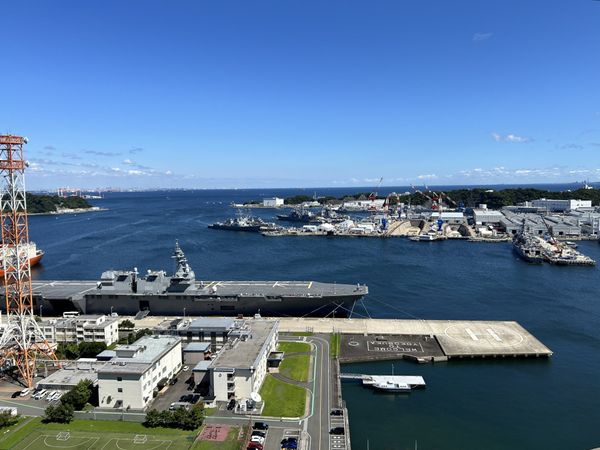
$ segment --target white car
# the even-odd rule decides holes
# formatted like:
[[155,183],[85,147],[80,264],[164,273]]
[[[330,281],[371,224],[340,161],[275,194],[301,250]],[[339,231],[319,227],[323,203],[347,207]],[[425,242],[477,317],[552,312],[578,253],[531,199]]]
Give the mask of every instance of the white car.
[[187,372],[189,370],[189,366],[185,365],[187,366],[183,366],[182,370],[185,372]]
[[55,397],[58,393],[58,391],[53,391],[49,393],[46,399],[49,402],[53,402],[51,401],[55,400]]
[[24,397],[28,395],[31,391],[31,389],[27,388],[23,390],[22,390],[20,394],[21,397]]
[[260,436],[256,436],[256,435],[251,437],[251,442],[255,442],[261,444],[261,445],[264,444],[265,438],[264,438]]

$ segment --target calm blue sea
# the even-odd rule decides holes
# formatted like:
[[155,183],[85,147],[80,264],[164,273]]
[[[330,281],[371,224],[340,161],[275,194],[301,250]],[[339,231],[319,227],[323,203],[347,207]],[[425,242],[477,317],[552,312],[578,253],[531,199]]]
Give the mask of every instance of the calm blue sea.
[[[424,375],[428,388],[408,395],[381,395],[352,383],[345,383],[343,393],[349,407],[354,449],[385,449],[414,449],[416,440],[420,449],[587,449],[600,445],[600,274],[598,268],[530,266],[514,258],[509,244],[480,244],[464,242],[416,243],[401,239],[269,238],[256,234],[207,230],[207,225],[235,214],[228,204],[277,195],[312,194],[315,190],[207,190],[107,194],[105,199],[93,202],[109,211],[63,216],[36,216],[30,218],[30,237],[47,252],[42,265],[34,269],[35,279],[97,279],[102,271],[111,268],[174,269],[170,257],[175,239],[179,239],[199,279],[302,279],[368,284],[371,292],[365,302],[372,317],[404,318],[517,320],[556,353],[550,360],[461,361],[432,365],[395,362],[395,373]],[[353,365],[343,370],[366,373],[391,373],[391,362]],[[579,249],[600,262],[600,245],[596,242],[582,242]],[[339,195],[368,189],[318,190],[317,195]],[[257,209],[257,214],[269,219],[275,212]]]

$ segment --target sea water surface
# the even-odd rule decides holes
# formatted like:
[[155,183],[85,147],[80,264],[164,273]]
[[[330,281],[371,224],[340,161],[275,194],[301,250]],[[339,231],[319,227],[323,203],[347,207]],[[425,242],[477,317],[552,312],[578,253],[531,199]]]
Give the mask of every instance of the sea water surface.
[[[173,191],[107,194],[105,199],[92,201],[108,211],[58,216],[35,216],[30,218],[30,236],[46,253],[43,264],[33,270],[34,279],[98,279],[102,271],[113,268],[174,270],[170,257],[174,243],[178,239],[199,279],[303,279],[343,283],[366,283],[371,291],[364,302],[370,316],[384,318],[516,320],[555,352],[551,359],[471,360],[423,365],[399,361],[394,363],[394,373],[423,375],[428,388],[406,395],[377,393],[354,383],[343,383],[343,395],[349,409],[353,449],[391,449],[427,449],[589,449],[600,445],[600,274],[598,268],[538,266],[525,264],[512,254],[510,244],[489,244],[449,241],[418,244],[404,239],[374,239],[302,237],[269,238],[256,234],[209,230],[206,225],[235,215],[228,203],[305,193],[297,190],[226,190],[220,191]],[[391,373],[391,362],[345,365],[343,371],[380,374]],[[579,249],[600,262],[600,245],[596,242],[582,242]],[[256,215],[273,219],[274,210],[253,210]],[[364,308],[356,307],[356,313],[366,315]]]

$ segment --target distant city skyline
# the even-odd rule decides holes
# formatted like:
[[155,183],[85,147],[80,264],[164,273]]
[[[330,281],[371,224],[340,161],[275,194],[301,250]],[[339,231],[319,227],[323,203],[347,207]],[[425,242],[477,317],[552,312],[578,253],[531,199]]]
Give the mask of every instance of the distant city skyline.
[[124,2],[13,2],[2,7],[5,23],[21,24],[3,37],[1,50],[10,70],[0,71],[3,98],[0,113],[0,132],[27,136],[27,188],[37,190],[71,186],[86,189],[102,187],[137,188],[254,188],[375,186],[383,176],[383,186],[565,183],[600,180],[600,92],[598,86],[600,35],[600,2],[582,1],[567,5],[560,0],[504,1],[481,2],[473,0],[417,2],[321,2],[231,1],[216,3],[138,1]]

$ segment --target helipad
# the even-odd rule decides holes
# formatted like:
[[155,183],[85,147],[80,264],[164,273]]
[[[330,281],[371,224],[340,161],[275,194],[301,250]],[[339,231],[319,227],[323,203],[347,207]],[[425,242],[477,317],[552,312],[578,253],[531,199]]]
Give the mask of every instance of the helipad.
[[382,319],[286,318],[278,318],[280,332],[292,332],[337,333],[368,336],[387,335],[417,335],[435,337],[444,354],[448,358],[495,357],[547,357],[552,355],[552,351],[516,322],[512,321],[461,321]]

